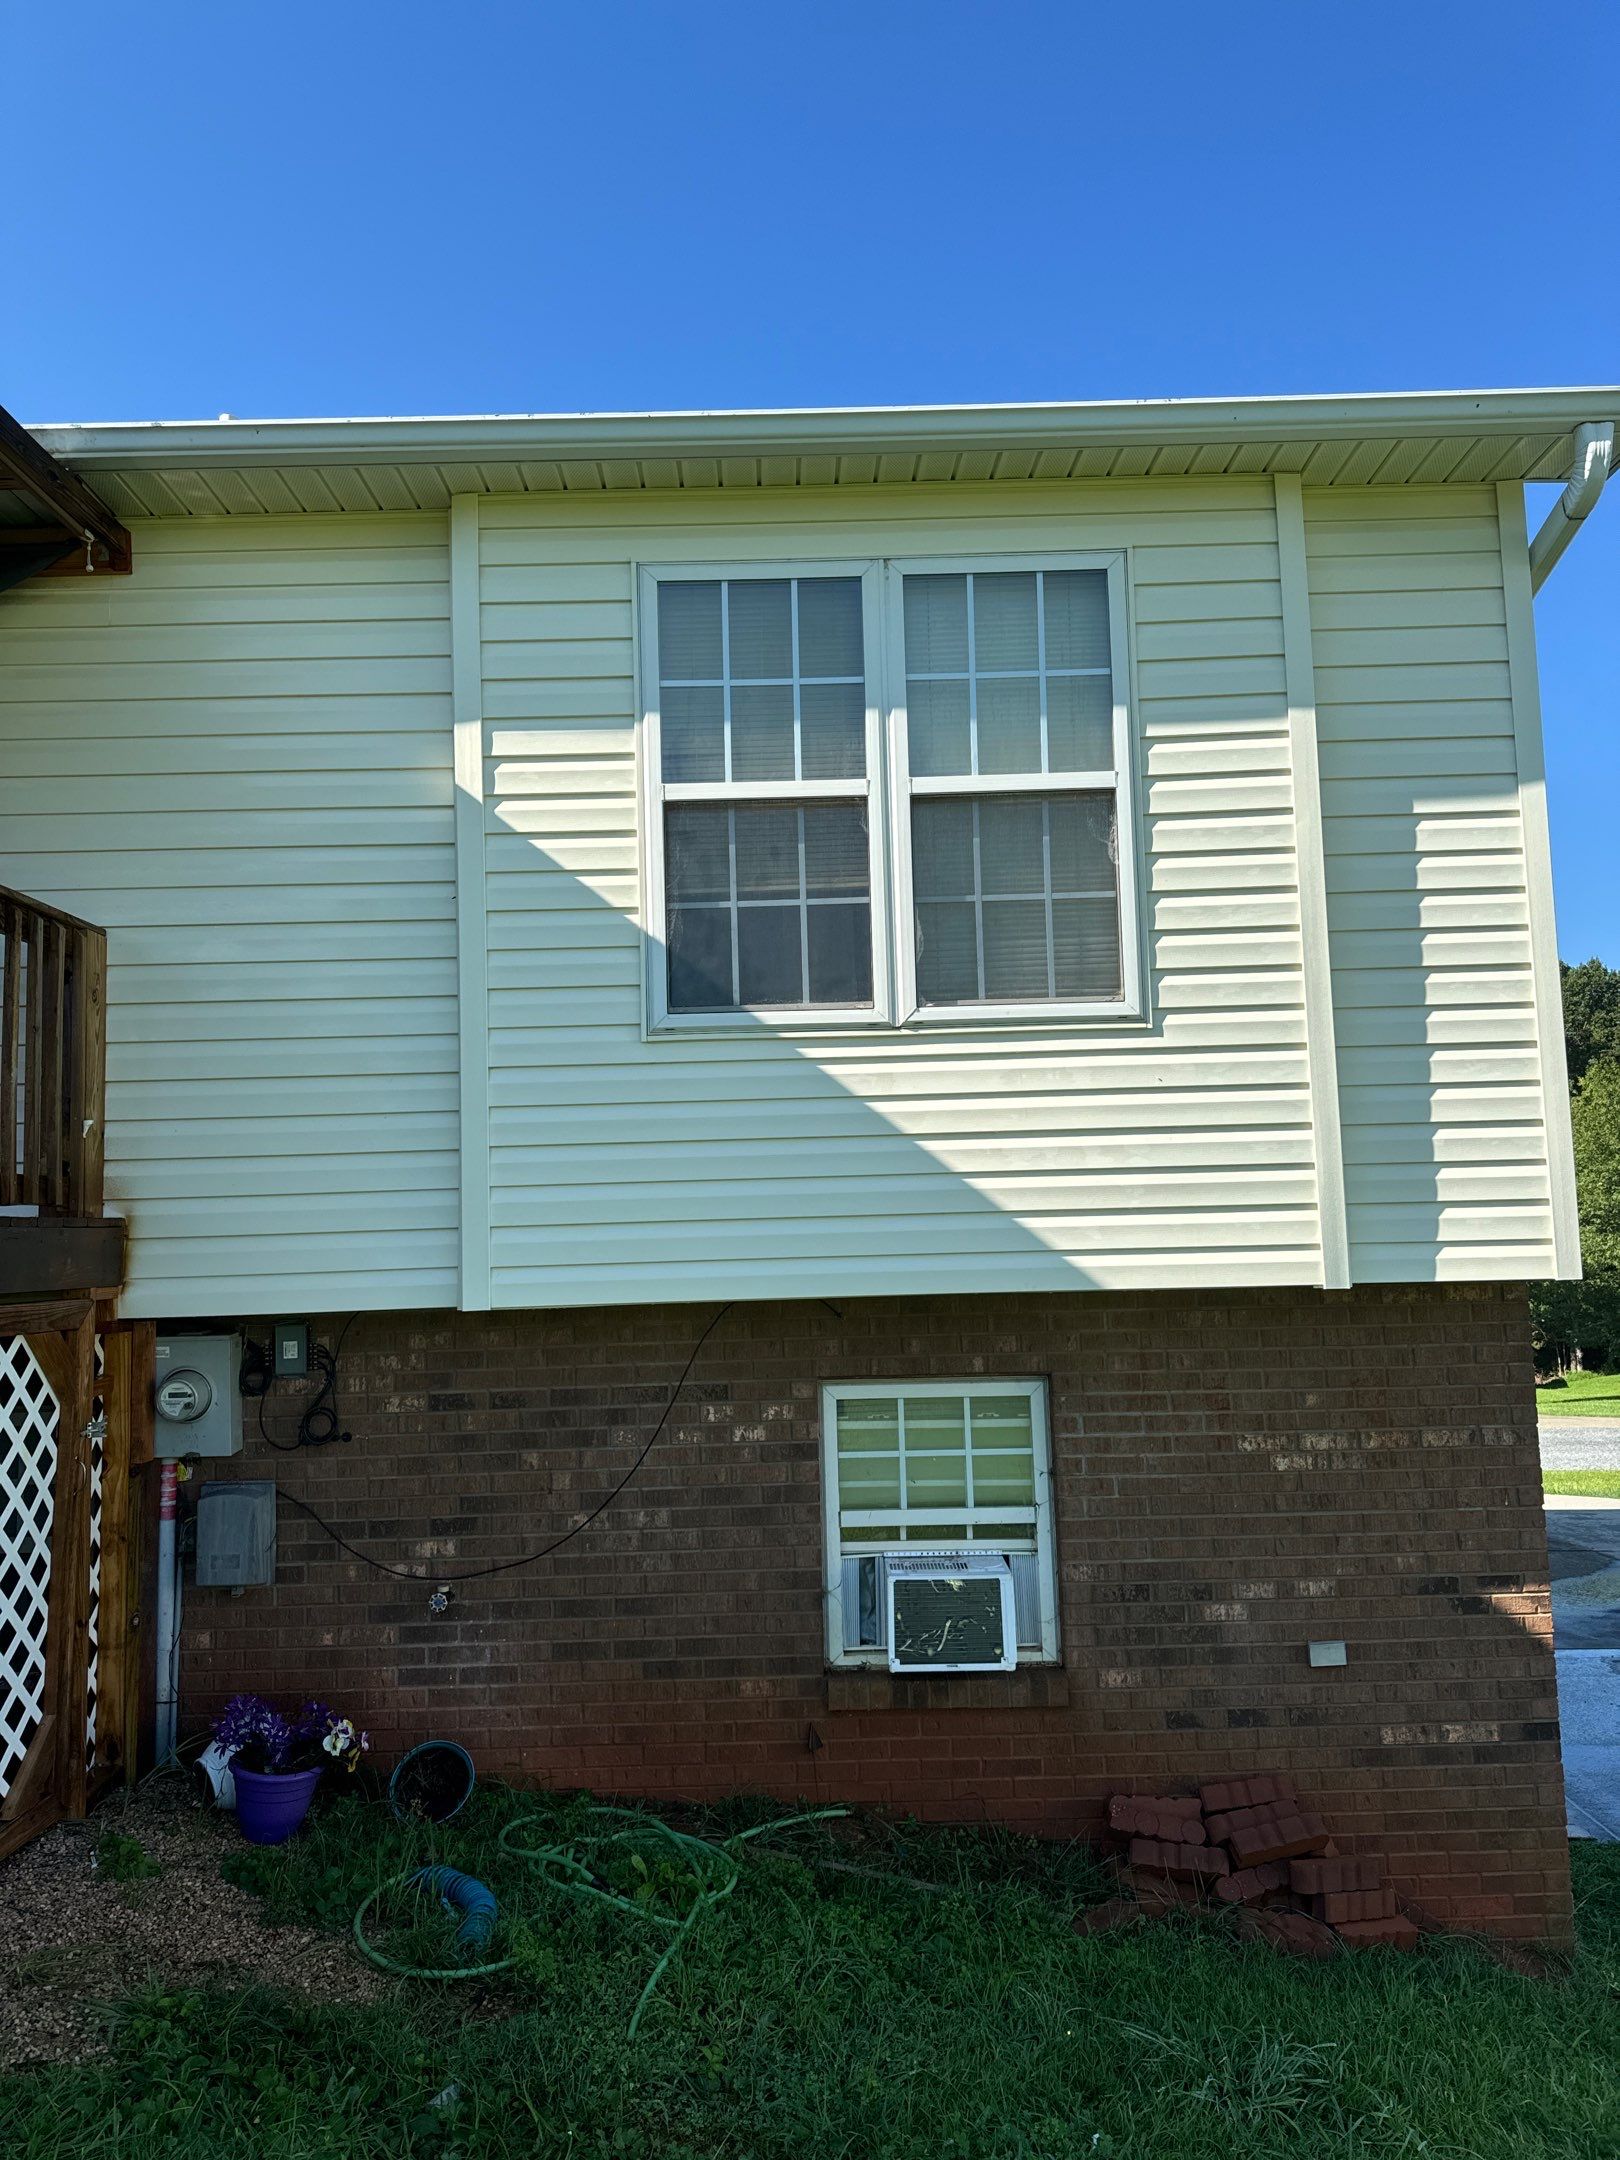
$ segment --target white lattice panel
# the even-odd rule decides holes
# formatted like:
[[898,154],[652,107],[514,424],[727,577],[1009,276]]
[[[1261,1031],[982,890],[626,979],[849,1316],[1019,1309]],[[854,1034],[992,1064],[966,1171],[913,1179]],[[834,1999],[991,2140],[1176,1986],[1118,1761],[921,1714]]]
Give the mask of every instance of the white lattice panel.
[[0,1799],[7,1793],[43,1715],[54,1480],[57,1460],[58,1404],[26,1341],[18,1336],[0,1341]]
[[[86,1696],[86,1762],[91,1770],[96,1764],[97,1691],[102,1545],[101,1541],[105,1447],[105,1402],[99,1388],[93,1399],[90,1432],[90,1542],[87,1626],[88,1636],[88,1662]],[[98,1335],[95,1344],[95,1371],[98,1382],[105,1370],[104,1340]]]

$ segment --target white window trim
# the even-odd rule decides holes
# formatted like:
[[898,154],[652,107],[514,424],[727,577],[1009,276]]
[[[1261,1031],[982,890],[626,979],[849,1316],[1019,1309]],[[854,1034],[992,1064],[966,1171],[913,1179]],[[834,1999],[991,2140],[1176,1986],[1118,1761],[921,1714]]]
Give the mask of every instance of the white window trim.
[[[832,1029],[961,1027],[965,1024],[1140,1023],[1147,1018],[1147,979],[1141,936],[1144,851],[1138,824],[1137,751],[1133,722],[1131,621],[1127,552],[1069,550],[1045,554],[983,553],[917,558],[641,562],[637,567],[636,637],[641,713],[638,741],[642,836],[644,1013],[646,1033],[714,1034],[767,1028],[785,1034]],[[911,841],[911,802],[914,795],[1057,794],[1108,790],[1115,794],[1122,995],[1112,1000],[1055,1000],[926,1004],[918,1003]],[[869,804],[873,1000],[862,1006],[777,1006],[671,1012],[669,1004],[663,810],[669,802],[849,799],[860,794]],[[912,776],[909,768],[902,584],[905,575],[1101,568],[1108,577],[1115,766],[1077,774]],[[657,616],[658,587],[672,581],[860,577],[865,655],[867,772],[864,780],[668,783],[662,781]]]
[[[640,787],[643,833],[645,996],[649,1032],[713,1032],[829,1026],[892,1025],[894,1019],[889,916],[888,825],[884,795],[886,769],[881,671],[883,645],[881,565],[874,560],[769,562],[757,560],[734,563],[644,563],[639,566],[637,622],[641,678]],[[712,1011],[670,1011],[668,997],[667,916],[665,881],[664,810],[670,802],[808,801],[865,799],[868,808],[873,997],[870,1005],[745,1007]],[[866,772],[864,780],[668,783],[662,781],[657,599],[661,583],[858,577],[862,586],[862,630],[866,683]]]
[[[974,1376],[957,1380],[915,1381],[886,1376],[826,1383],[821,1389],[821,1451],[823,1498],[824,1594],[827,1662],[835,1667],[887,1669],[887,1652],[879,1646],[845,1646],[843,1639],[842,1540],[838,1499],[836,1410],[844,1397],[883,1395],[944,1398],[983,1394],[1020,1395],[1030,1400],[1034,1471],[1036,1557],[1040,1589],[1042,1638],[1038,1649],[1019,1649],[1020,1665],[1047,1665],[1059,1662],[1055,1529],[1052,1503],[1047,1382],[1039,1379]],[[881,1522],[903,1519],[918,1528],[1006,1521],[1006,1509],[946,1509],[880,1510]]]
[[[1126,558],[1123,551],[1010,556],[987,554],[890,560],[886,565],[888,646],[890,783],[895,871],[894,918],[901,928],[896,957],[896,994],[906,1024],[925,1027],[977,1021],[1138,1020],[1145,1016],[1139,906],[1140,847],[1135,808],[1135,748],[1131,714]],[[1058,1000],[921,1004],[918,1000],[910,806],[914,796],[1076,793],[1086,789],[1111,791],[1115,796],[1121,973],[1121,996],[1111,1000]],[[1009,571],[1103,570],[1107,574],[1113,709],[1114,766],[1110,770],[1077,774],[1029,774],[913,777],[910,772],[902,594],[904,576]]]

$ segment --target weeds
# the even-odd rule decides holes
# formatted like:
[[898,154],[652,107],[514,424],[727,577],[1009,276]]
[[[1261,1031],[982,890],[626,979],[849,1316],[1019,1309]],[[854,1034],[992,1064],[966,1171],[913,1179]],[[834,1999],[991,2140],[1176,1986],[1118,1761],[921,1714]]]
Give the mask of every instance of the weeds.
[[[374,2007],[164,1991],[117,2009],[111,2059],[0,2080],[0,2152],[19,2160],[723,2160],[1611,2160],[1620,2149],[1620,1851],[1577,1849],[1583,1947],[1564,1977],[1531,1981],[1459,1942],[1299,1966],[1199,1920],[1081,1939],[1067,1917],[1106,1887],[1089,1855],[1007,1836],[868,1824],[805,1827],[752,1843],[738,1891],[693,1931],[630,2044],[625,2029],[662,1933],[584,1899],[549,1894],[499,1849],[499,1830],[519,1813],[539,1812],[533,1842],[558,1842],[584,1828],[582,1803],[491,1791],[443,1831],[397,1828],[376,1805],[345,1797],[288,1848],[234,1855],[231,1872],[264,1898],[271,1917],[344,1927],[361,1896],[408,1867],[444,1859],[495,1888],[514,1965],[495,1981],[403,1985]],[[759,1819],[759,1809],[685,1813],[680,1826],[718,1836]],[[448,1945],[453,1919],[401,1909],[425,1953]]]

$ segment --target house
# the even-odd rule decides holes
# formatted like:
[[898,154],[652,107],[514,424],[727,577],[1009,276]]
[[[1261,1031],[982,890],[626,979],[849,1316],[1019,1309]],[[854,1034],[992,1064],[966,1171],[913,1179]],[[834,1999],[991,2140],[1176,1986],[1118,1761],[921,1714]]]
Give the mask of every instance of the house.
[[[1561,390],[1017,408],[120,425],[34,431],[134,536],[130,574],[34,577],[0,601],[0,878],[108,932],[106,1192],[129,1229],[123,1318],[245,1339],[246,1445],[205,1473],[277,1484],[274,1584],[185,1590],[181,1715],[192,1724],[240,1687],[328,1697],[361,1714],[387,1752],[429,1734],[463,1741],[484,1769],[638,1795],[810,1794],[1073,1835],[1095,1825],[1107,1790],[1284,1767],[1437,1913],[1525,1936],[1563,1933],[1569,1905],[1525,1283],[1577,1267],[1531,597],[1601,487],[1620,390]],[[307,1320],[309,1376],[273,1376],[273,1340]],[[1532,547],[1524,483],[1571,483]]]

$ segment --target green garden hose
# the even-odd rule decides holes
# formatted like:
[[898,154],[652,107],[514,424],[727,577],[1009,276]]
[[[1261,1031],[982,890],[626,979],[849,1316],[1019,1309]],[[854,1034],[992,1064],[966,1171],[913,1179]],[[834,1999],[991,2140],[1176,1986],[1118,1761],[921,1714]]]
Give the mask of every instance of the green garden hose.
[[[694,1884],[694,1896],[685,1914],[677,1915],[654,1910],[606,1886],[577,1853],[579,1843],[526,1846],[515,1835],[542,1818],[532,1814],[517,1818],[502,1829],[498,1842],[505,1853],[537,1869],[547,1887],[593,1898],[637,1918],[670,1930],[670,1938],[643,1988],[630,2021],[629,2037],[634,2038],[644,2011],[667,1968],[701,1918],[731,1895],[742,1873],[734,1849],[755,1837],[803,1823],[845,1816],[847,1808],[833,1807],[773,1819],[739,1832],[720,1844],[672,1828],[660,1819],[629,1808],[596,1805],[587,1810],[592,1817],[613,1818],[631,1825],[594,1842],[623,1843],[652,1831],[667,1840],[686,1865]],[[514,1957],[446,1968],[423,1967],[395,1960],[377,1948],[366,1935],[364,1922],[370,1909],[389,1892],[419,1880],[421,1870],[411,1870],[382,1883],[364,1899],[353,1917],[353,1935],[362,1955],[379,1968],[398,1976],[434,1980],[457,1980],[496,1974],[511,1967]]]

